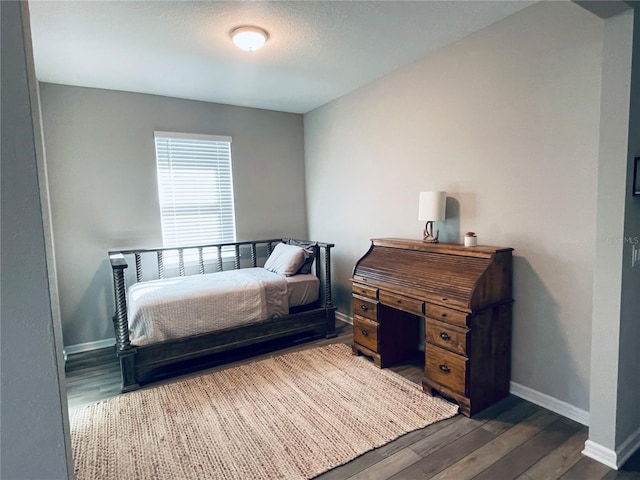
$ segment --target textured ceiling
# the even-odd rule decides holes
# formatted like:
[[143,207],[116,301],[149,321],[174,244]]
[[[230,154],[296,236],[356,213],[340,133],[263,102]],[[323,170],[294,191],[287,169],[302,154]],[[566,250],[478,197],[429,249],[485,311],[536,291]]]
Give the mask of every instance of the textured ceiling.
[[[136,92],[299,113],[305,113],[431,53],[534,3],[530,1],[261,1],[198,2],[185,1],[29,1],[36,71],[39,81]],[[267,30],[271,37],[260,51],[249,53],[235,48],[228,32],[239,25],[257,25]]]

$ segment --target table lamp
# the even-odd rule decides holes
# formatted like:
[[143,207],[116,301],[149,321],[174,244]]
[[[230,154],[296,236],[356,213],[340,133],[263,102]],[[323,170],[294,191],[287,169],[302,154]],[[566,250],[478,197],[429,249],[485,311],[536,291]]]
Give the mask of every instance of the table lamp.
[[429,243],[438,243],[438,239],[439,229],[433,236],[433,223],[439,221],[445,221],[446,197],[446,192],[442,191],[433,191],[429,192],[420,192],[419,197],[419,208],[418,219],[426,222],[425,228],[423,234],[423,241]]

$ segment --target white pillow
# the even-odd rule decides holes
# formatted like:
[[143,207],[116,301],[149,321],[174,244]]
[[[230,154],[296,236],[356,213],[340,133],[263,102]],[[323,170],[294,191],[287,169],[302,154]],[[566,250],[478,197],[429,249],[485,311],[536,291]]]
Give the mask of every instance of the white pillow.
[[304,263],[309,254],[302,248],[297,246],[278,243],[264,264],[264,268],[275,273],[286,276],[290,276],[295,275],[300,268]]

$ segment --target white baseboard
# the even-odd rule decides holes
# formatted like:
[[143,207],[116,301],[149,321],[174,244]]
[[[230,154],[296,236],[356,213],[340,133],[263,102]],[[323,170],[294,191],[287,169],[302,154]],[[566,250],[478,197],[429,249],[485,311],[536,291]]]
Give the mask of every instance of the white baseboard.
[[337,319],[349,324],[353,325],[353,321],[352,317],[349,316],[338,311],[336,311],[335,315]]
[[88,342],[80,344],[71,345],[64,347],[64,355],[66,360],[68,355],[109,347],[115,345],[115,339],[104,339],[98,341]]
[[617,450],[612,450],[597,443],[591,440],[587,440],[582,454],[591,458],[607,466],[616,470],[623,466],[626,461],[640,448],[640,428],[639,428],[629,436],[620,446]]
[[617,457],[616,452],[597,443],[590,440],[585,441],[585,447],[582,454],[599,462],[613,469],[617,470],[619,467],[617,463]]
[[[520,384],[514,382],[510,382],[510,393],[579,423],[589,427],[590,416],[589,412]],[[582,453],[587,456],[609,467],[618,470],[640,447],[640,427],[621,445],[617,452],[602,446],[590,440],[585,441],[585,447]],[[336,312],[336,318],[349,324],[353,324],[353,318],[340,312]]]
[[522,385],[514,382],[510,382],[510,393],[556,413],[573,420],[585,426],[589,426],[589,412],[578,408],[572,405]]
[[[556,413],[586,426],[589,426],[589,412],[578,408],[566,402],[561,401],[555,398],[514,382],[510,382],[510,393]],[[340,312],[336,312],[336,318],[347,323],[353,324],[352,318]],[[422,342],[421,349],[424,349],[424,345]],[[640,432],[636,435],[640,436]]]

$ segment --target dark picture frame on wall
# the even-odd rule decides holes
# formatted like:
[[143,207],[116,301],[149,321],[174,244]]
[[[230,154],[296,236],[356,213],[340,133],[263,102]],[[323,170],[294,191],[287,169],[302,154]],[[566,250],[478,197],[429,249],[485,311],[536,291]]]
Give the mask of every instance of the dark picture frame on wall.
[[634,173],[633,178],[633,195],[640,195],[640,157],[635,157]]

